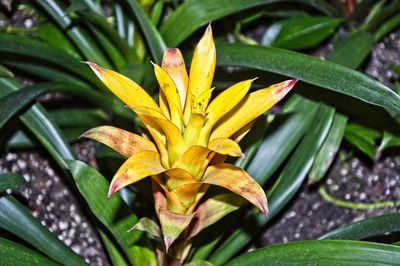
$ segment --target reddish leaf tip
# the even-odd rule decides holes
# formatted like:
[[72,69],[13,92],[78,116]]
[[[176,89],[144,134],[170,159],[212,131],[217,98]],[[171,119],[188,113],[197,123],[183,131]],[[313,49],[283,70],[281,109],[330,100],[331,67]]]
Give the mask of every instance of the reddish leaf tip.
[[206,32],[211,33],[212,33],[212,30],[211,21],[209,21],[206,31]]
[[92,68],[92,70],[97,71],[102,71],[103,69],[103,68],[96,64],[92,62],[88,61],[82,61],[80,62],[88,65],[89,65],[90,68]]
[[79,136],[79,139],[84,138],[86,138],[92,134],[92,132],[93,131],[89,130],[83,133]]
[[168,253],[168,251],[172,243],[172,240],[170,238],[166,237],[164,237],[164,242],[166,253]]

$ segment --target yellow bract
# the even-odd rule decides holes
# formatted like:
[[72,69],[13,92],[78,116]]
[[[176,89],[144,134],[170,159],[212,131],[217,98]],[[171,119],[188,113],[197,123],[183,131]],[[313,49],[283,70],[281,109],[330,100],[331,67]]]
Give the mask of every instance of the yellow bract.
[[[252,83],[255,79],[245,80],[230,87],[215,97],[211,102],[213,90],[212,84],[216,63],[216,54],[211,27],[209,25],[194,53],[189,76],[181,53],[178,49],[169,48],[165,51],[161,68],[154,63],[154,72],[160,86],[159,105],[137,83],[113,71],[102,68],[93,63],[88,63],[94,72],[110,90],[138,115],[145,125],[155,144],[145,138],[128,132],[110,127],[101,127],[93,129],[83,135],[99,141],[115,149],[128,158],[115,175],[110,186],[110,195],[125,186],[149,176],[153,178],[153,191],[158,216],[165,224],[162,228],[165,243],[168,247],[189,223],[195,212],[198,204],[210,185],[221,186],[246,199],[266,214],[268,213],[267,200],[263,189],[243,170],[233,165],[224,163],[226,156],[235,156],[244,157],[238,143],[250,129],[254,120],[265,112],[286,95],[295,84],[297,80],[288,80],[248,94]],[[201,217],[220,217],[203,213],[208,208],[203,207]]]

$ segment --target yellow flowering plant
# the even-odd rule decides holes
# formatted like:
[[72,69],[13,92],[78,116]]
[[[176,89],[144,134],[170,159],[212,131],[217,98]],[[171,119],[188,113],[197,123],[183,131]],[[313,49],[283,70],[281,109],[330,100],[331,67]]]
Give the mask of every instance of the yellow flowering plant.
[[[151,178],[155,208],[159,224],[148,218],[142,218],[132,229],[145,231],[155,237],[161,239],[158,249],[158,261],[160,265],[181,265],[185,260],[191,247],[192,239],[205,228],[213,224],[229,213],[235,210],[246,200],[268,215],[267,199],[263,189],[245,170],[224,161],[228,156],[245,157],[238,143],[249,132],[255,119],[272,107],[288,93],[295,84],[297,80],[289,80],[249,93],[250,87],[255,79],[246,80],[233,85],[214,97],[212,84],[216,63],[216,53],[211,26],[209,25],[194,52],[189,74],[179,48],[169,48],[165,50],[161,66],[154,64],[154,72],[160,87],[158,103],[135,82],[124,76],[111,70],[105,69],[91,62],[86,62],[102,82],[142,120],[148,132],[140,135],[110,126],[99,126],[84,133],[82,137],[91,138],[110,147],[127,158],[114,176],[109,188],[109,196],[123,188],[145,178]],[[207,198],[206,193],[211,185],[222,187],[231,192]]]

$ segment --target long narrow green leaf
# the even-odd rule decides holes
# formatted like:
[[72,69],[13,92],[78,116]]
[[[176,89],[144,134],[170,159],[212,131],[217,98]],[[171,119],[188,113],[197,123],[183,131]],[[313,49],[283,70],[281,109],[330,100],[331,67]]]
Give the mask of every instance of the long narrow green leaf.
[[218,55],[217,62],[219,65],[248,67],[272,72],[297,78],[305,82],[357,98],[363,101],[376,105],[381,106],[394,113],[400,114],[400,96],[379,82],[361,73],[334,63],[296,52],[269,47],[254,46],[239,44],[222,44],[217,47]]
[[[103,86],[96,76],[83,64],[70,55],[45,43],[37,41],[31,38],[3,33],[0,33],[0,51],[1,59],[7,59],[7,56],[18,56],[19,61],[28,61],[32,58],[37,59],[46,63],[54,64],[59,68],[64,69],[93,84],[98,88],[104,88]],[[14,60],[16,58],[10,58]]]
[[45,81],[54,81],[62,83],[67,83],[72,85],[76,85],[80,87],[84,87],[89,89],[91,88],[89,84],[78,77],[69,73],[55,68],[47,65],[42,65],[28,62],[11,60],[1,60],[2,64],[12,69],[13,70],[17,70],[22,73],[39,78]]
[[[271,3],[282,2],[278,0],[204,0],[200,1],[194,0],[189,0],[180,5],[168,18],[162,26],[161,29],[161,33],[165,41],[169,46],[173,47],[177,46],[198,28],[207,23],[232,14],[240,12],[253,7]],[[335,12],[331,6],[324,1],[316,0],[312,1],[293,0],[284,2],[298,2],[310,5],[328,14],[331,14]]]
[[[282,163],[293,150],[302,137],[309,126],[313,118],[314,112],[316,109],[315,104],[307,100],[296,95],[294,95],[283,109],[283,116],[276,119],[267,129],[267,136],[263,141],[253,159],[246,170],[249,174],[261,184],[265,184]],[[292,101],[294,106],[289,108]]]
[[42,7],[46,12],[61,28],[65,30],[78,49],[80,50],[86,59],[93,61],[100,65],[104,67],[110,68],[108,61],[104,57],[96,43],[84,29],[74,24],[70,16],[66,12],[66,7],[62,5],[59,1],[55,0],[36,0],[36,3]]
[[325,16],[327,17],[317,16],[302,16],[284,20],[277,22],[270,26],[263,36],[269,36],[270,38],[263,38],[263,45],[277,47],[294,50],[313,47],[327,38],[332,35],[341,22],[341,19]]
[[160,34],[150,20],[142,8],[137,2],[136,0],[127,0],[127,3],[130,8],[135,16],[142,30],[142,32],[146,40],[153,58],[157,64],[161,64],[162,57],[166,46]]
[[400,258],[400,247],[397,246],[366,242],[356,241],[330,240],[314,240],[310,241],[305,241],[274,245],[257,250],[240,256],[224,265],[230,266],[265,265],[271,266],[276,265],[327,265],[346,266],[355,265],[359,266],[364,265],[398,265]]
[[8,189],[13,189],[21,186],[25,184],[25,180],[24,179],[21,175],[14,173],[8,172],[10,173],[4,173],[0,174],[0,193],[3,192]]
[[81,15],[85,17],[89,22],[100,29],[120,50],[124,56],[126,58],[130,57],[132,54],[128,45],[126,41],[125,41],[119,36],[117,31],[111,26],[103,16],[92,12],[83,12]]
[[119,251],[107,234],[105,233],[100,229],[98,229],[99,234],[104,244],[105,249],[106,249],[112,263],[112,265],[121,266],[128,266],[128,265],[123,256]]
[[18,112],[25,107],[39,96],[47,91],[44,87],[33,87],[22,90],[19,90],[6,95],[0,99],[0,130],[6,122],[14,115]]
[[366,58],[370,54],[372,47],[374,43],[374,39],[372,35],[365,31],[361,30],[351,34],[348,38],[347,38],[336,46],[332,52],[328,57],[328,60],[342,65],[353,69],[357,68]]
[[0,130],[6,122],[12,117],[25,107],[31,103],[39,96],[45,93],[60,91],[62,91],[76,94],[81,96],[82,95],[86,98],[90,98],[94,103],[99,103],[99,100],[104,100],[104,96],[90,90],[79,88],[73,87],[73,86],[55,83],[43,83],[41,84],[33,85],[14,92],[12,92],[0,98]]
[[0,264],[6,266],[31,266],[35,265],[42,266],[54,266],[61,265],[57,263],[30,249],[26,248],[26,247],[0,237]]
[[305,136],[286,165],[278,179],[271,190],[268,194],[270,215],[267,217],[258,211],[254,211],[244,227],[235,231],[213,254],[209,260],[216,265],[219,265],[226,262],[248,243],[254,235],[258,233],[269,220],[278,214],[281,209],[288,203],[299,189],[312,165],[317,153],[326,137],[332,124],[334,113],[334,109],[324,105],[320,105],[317,110],[309,131]]
[[[104,120],[108,119],[107,113],[100,109],[75,108],[69,108],[67,109],[58,109],[50,112],[53,121],[55,121],[58,126],[63,127],[93,127],[105,122]],[[75,118],[79,117],[79,119]]]
[[14,234],[29,243],[48,256],[61,264],[70,265],[85,265],[84,260],[74,253],[59,240],[50,232],[37,220],[16,200],[10,196],[6,196],[1,198],[0,199],[0,227]]
[[139,220],[123,202],[120,196],[116,194],[109,199],[107,197],[109,182],[99,173],[94,169],[80,161],[70,160],[68,163],[69,168],[79,190],[94,214],[106,227],[111,233],[124,251],[129,260],[136,265],[156,265],[156,260],[154,252],[149,246],[138,244],[140,238],[145,238],[145,235],[137,231],[127,231]]
[[380,41],[383,37],[394,30],[399,27],[400,23],[400,15],[395,15],[380,26],[376,31],[374,35],[375,42],[376,42]]
[[400,232],[400,213],[392,213],[365,219],[336,229],[327,233],[318,239],[344,239],[355,240],[364,239],[372,236],[376,236],[394,232]]
[[[41,105],[37,103],[30,108],[27,112],[20,116],[21,121],[23,122],[45,147],[63,169],[68,168],[64,160],[67,159],[74,159],[75,156],[58,126],[53,123],[49,117],[50,116],[47,112]],[[0,95],[4,95],[20,89],[18,84],[11,78],[0,78]]]
[[315,183],[322,179],[325,175],[334,159],[342,141],[346,127],[347,121],[347,117],[336,113],[333,121],[333,123],[329,133],[314,162],[309,174],[309,183]]

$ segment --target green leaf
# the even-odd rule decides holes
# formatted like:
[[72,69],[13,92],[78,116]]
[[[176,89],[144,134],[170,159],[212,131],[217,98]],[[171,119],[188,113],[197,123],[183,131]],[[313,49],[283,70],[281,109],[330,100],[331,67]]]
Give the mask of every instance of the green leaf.
[[364,138],[361,136],[355,133],[350,131],[346,131],[345,135],[345,139],[352,144],[358,149],[368,156],[370,159],[374,160],[376,156],[376,150],[375,143],[373,142],[369,139]]
[[382,135],[377,131],[358,124],[349,124],[346,128],[345,135],[345,139],[355,146],[360,150],[370,157],[371,159],[375,160],[377,150],[375,142]]
[[347,117],[336,113],[334,117],[333,123],[328,135],[315,160],[309,174],[309,183],[315,183],[322,179],[325,175],[333,161],[339,148],[343,138],[346,127],[347,121]]
[[253,252],[242,255],[227,263],[226,266],[231,266],[238,265],[242,266],[251,265],[267,265],[271,266],[276,265],[334,265],[338,266],[361,265],[397,265],[400,260],[400,247],[389,245],[375,243],[356,241],[330,240],[310,241],[303,241],[284,244],[279,244],[259,249]]
[[400,213],[392,213],[365,219],[360,221],[355,222],[351,224],[343,226],[327,233],[318,239],[343,239],[356,240],[363,239],[374,236],[383,235],[387,233],[398,232],[400,231]]
[[8,240],[0,237],[0,264],[6,266],[31,266],[35,265],[42,266],[52,266],[61,265],[57,263],[30,249],[26,248],[26,247]]
[[262,70],[297,78],[305,82],[315,85],[357,98],[363,101],[376,105],[381,106],[394,113],[400,114],[400,96],[379,82],[361,73],[334,63],[296,52],[270,47],[252,46],[240,44],[222,44],[217,47],[218,55],[217,64],[224,66],[236,66],[247,67]]
[[71,87],[70,85],[66,85],[55,83],[43,83],[23,88],[22,90],[18,90],[10,93],[0,98],[0,128],[2,128],[6,122],[16,114],[22,109],[34,101],[37,97],[45,93],[60,91],[68,92],[73,93],[78,95],[82,95],[90,98],[94,101],[103,98],[103,96],[89,90],[81,88]]
[[131,56],[132,56],[132,52],[129,47],[126,41],[121,38],[118,34],[118,33],[107,21],[105,17],[94,12],[82,12],[81,15],[85,17],[85,19],[93,25],[97,27],[100,31],[104,33],[104,35],[108,37],[111,42],[122,52],[123,56],[127,59]]
[[85,59],[95,62],[100,65],[106,68],[111,68],[107,60],[106,60],[97,44],[91,37],[85,29],[79,26],[75,25],[71,17],[67,14],[67,10],[65,6],[56,0],[37,0],[36,3],[63,29],[68,35],[75,45],[81,52],[84,55]]
[[[65,32],[60,29],[57,25],[50,21],[45,21],[40,23],[39,24],[37,30],[37,38],[44,42],[45,42],[54,47],[62,47],[62,49],[79,60],[80,56],[68,38],[65,34]],[[51,36],[51,38],[48,37]]]
[[264,36],[269,38],[263,38],[262,45],[271,46],[289,49],[301,49],[313,47],[321,42],[330,36],[340,24],[342,20],[337,18],[330,17],[305,16],[293,18],[280,21],[270,26],[264,34]]
[[[316,111],[316,107],[314,103],[306,99],[296,95],[293,95],[285,105],[282,111],[283,115],[276,118],[267,128],[267,136],[263,141],[253,159],[246,170],[258,183],[265,184],[282,163],[293,150],[303,136],[310,124]],[[292,107],[288,106],[292,104],[294,105]]]
[[[243,11],[250,8],[283,1],[275,0],[204,0],[200,1],[194,0],[189,0],[180,5],[168,18],[163,24],[160,31],[166,43],[171,47],[176,47],[197,29],[209,22],[225,17],[229,15]],[[294,0],[285,2],[298,2],[315,7],[323,12],[330,14],[335,12],[332,7],[324,1],[317,0],[313,1]]]
[[361,64],[371,52],[374,43],[374,39],[372,35],[365,31],[361,30],[351,34],[349,37],[335,45],[334,49],[330,55],[328,56],[328,60],[342,65],[350,68],[354,69],[361,65]]
[[154,221],[149,218],[145,217],[141,218],[130,230],[139,230],[145,232],[152,237],[161,240],[162,236],[161,230],[158,224]]
[[27,62],[21,61],[16,61],[11,59],[9,60],[1,60],[2,64],[14,70],[16,70],[22,73],[27,74],[27,76],[34,76],[40,80],[49,81],[54,81],[62,83],[67,83],[73,85],[79,86],[80,87],[91,88],[89,84],[78,77],[72,74],[57,68],[53,67],[49,65],[42,65],[34,63]]
[[98,88],[105,88],[94,74],[90,71],[88,67],[81,63],[75,58],[63,51],[55,48],[45,43],[40,42],[31,38],[3,33],[0,33],[0,51],[1,57],[0,61],[7,58],[15,60],[15,56],[18,56],[19,61],[31,61],[33,59],[46,63],[53,64],[62,69],[66,70],[91,83]]
[[278,214],[281,209],[291,200],[302,184],[317,154],[331,127],[334,115],[334,109],[324,105],[320,105],[317,110],[309,129],[310,129],[300,143],[289,160],[278,179],[274,184],[268,195],[270,215],[267,217],[256,210],[253,211],[251,216],[247,219],[245,226],[235,231],[213,254],[209,260],[216,265],[224,263],[232,257],[250,241],[254,235],[258,233],[268,221]]
[[129,266],[129,265],[125,260],[123,256],[115,245],[107,234],[100,229],[98,227],[97,231],[98,231],[108,255],[111,261],[112,265],[121,266]]
[[144,235],[137,231],[127,231],[139,220],[123,202],[120,196],[116,194],[108,200],[107,196],[109,183],[101,174],[91,167],[82,162],[75,160],[70,160],[67,163],[78,188],[93,213],[106,227],[117,241],[131,262],[138,265],[156,265],[156,260],[154,252],[148,245],[139,245],[138,242],[140,238],[144,239]]
[[4,173],[0,174],[0,192],[3,192],[8,189],[13,189],[21,186],[25,184],[25,180],[24,179],[21,175],[14,173],[8,172],[10,173]]
[[153,58],[157,64],[161,64],[162,57],[166,46],[160,34],[152,23],[149,18],[144,11],[142,7],[138,4],[136,0],[127,0],[127,3],[130,8],[135,16],[142,30],[142,32],[146,40]]
[[375,42],[377,42],[381,40],[382,38],[388,34],[393,31],[400,26],[400,15],[395,15],[390,19],[383,23],[376,31],[374,35]]
[[393,147],[400,146],[400,137],[392,134],[390,132],[384,131],[383,137],[382,138],[381,143],[378,149],[379,151],[383,151],[389,148]]
[[[51,120],[46,110],[39,104],[35,104],[26,112],[20,116],[20,119],[39,140],[63,169],[67,169],[64,159],[74,159],[74,154],[60,130]],[[19,86],[14,79],[6,78],[0,78],[0,95],[4,95],[20,89]]]
[[67,265],[86,265],[82,259],[67,247],[50,232],[37,220],[16,200],[10,196],[6,196],[1,198],[0,199],[0,227],[12,233],[29,243],[42,252],[59,263]]
[[160,20],[163,13],[164,5],[164,1],[162,0],[158,0],[153,6],[150,17],[153,24],[153,25],[157,26]]
[[[106,112],[101,109],[74,108],[69,108],[67,109],[58,109],[50,112],[53,121],[57,123],[58,126],[63,127],[79,127],[79,126],[91,128],[99,125],[109,118]],[[75,118],[79,117],[79,119]]]

